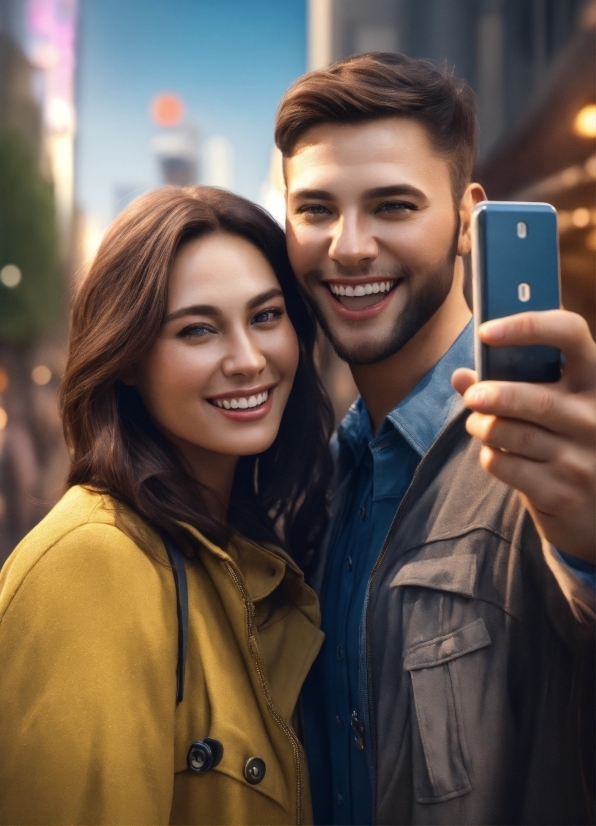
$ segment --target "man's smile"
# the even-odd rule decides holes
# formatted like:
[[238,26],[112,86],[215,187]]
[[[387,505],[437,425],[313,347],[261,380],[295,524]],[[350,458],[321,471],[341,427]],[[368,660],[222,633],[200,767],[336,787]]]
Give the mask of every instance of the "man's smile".
[[326,285],[334,298],[344,307],[350,310],[360,310],[374,306],[382,302],[397,285],[401,279],[392,278],[383,280],[378,279],[365,281],[360,280],[326,281]]

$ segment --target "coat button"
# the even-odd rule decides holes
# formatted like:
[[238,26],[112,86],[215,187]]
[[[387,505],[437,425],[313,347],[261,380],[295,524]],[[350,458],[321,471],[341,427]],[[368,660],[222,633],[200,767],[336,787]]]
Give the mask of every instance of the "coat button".
[[222,758],[223,754],[223,746],[220,741],[210,738],[205,738],[204,740],[194,742],[189,749],[187,757],[187,764],[189,769],[196,773],[205,773],[218,765]]
[[264,761],[257,757],[252,757],[247,760],[244,769],[244,776],[248,783],[255,785],[260,783],[264,778],[266,771],[266,766]]

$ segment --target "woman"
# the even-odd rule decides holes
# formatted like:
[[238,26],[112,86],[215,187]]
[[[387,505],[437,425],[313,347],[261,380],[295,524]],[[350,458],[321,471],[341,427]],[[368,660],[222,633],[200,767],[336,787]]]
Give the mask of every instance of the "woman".
[[63,422],[72,458],[68,493],[22,542],[6,564],[0,579],[0,822],[5,823],[144,823],[273,824],[309,822],[311,815],[304,755],[292,725],[301,684],[321,644],[317,602],[295,563],[311,556],[325,526],[325,492],[329,471],[327,441],[331,425],[331,411],[318,381],[313,360],[315,326],[295,287],[281,230],[261,209],[223,190],[165,188],[139,198],[113,224],[75,298],[69,356],[61,390]]

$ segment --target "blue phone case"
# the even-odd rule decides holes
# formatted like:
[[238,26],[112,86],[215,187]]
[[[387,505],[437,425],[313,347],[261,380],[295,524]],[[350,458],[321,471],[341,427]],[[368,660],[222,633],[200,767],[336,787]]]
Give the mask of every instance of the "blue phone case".
[[[494,202],[484,201],[477,205],[472,216],[472,261],[474,284],[474,304],[475,326],[485,321],[527,311],[541,311],[560,308],[560,288],[557,221],[555,209],[550,204],[513,202]],[[533,382],[554,382],[560,378],[561,358],[559,349],[543,345],[504,347],[493,347],[482,344],[476,334],[476,368],[480,379]]]

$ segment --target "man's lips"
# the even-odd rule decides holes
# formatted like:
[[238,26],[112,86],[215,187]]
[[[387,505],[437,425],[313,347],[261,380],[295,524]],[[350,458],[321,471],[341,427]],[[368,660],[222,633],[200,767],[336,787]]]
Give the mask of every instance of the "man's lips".
[[392,293],[403,279],[392,278],[388,279],[369,278],[334,279],[321,282],[330,298],[330,303],[334,310],[342,317],[352,320],[361,320],[372,317],[382,310],[390,301]]

